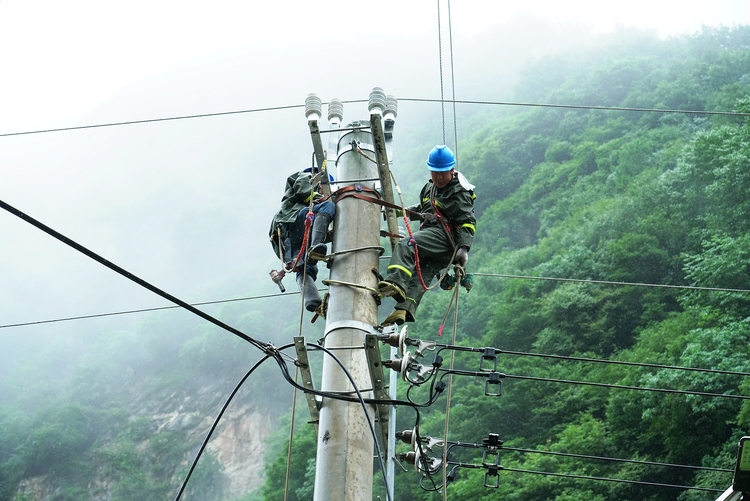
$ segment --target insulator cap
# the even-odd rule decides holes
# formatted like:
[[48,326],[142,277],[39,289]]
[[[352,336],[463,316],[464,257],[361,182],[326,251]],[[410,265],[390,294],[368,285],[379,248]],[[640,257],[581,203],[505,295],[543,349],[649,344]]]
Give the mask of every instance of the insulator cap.
[[316,94],[312,93],[308,95],[305,101],[305,117],[309,120],[318,120],[322,115],[322,103],[320,98]]
[[383,89],[379,87],[375,87],[370,94],[369,99],[368,106],[368,110],[371,113],[378,113],[382,114],[386,108],[386,97]]
[[330,122],[334,119],[338,119],[338,123],[339,122],[343,121],[343,105],[340,99],[332,98],[328,105],[328,121]]

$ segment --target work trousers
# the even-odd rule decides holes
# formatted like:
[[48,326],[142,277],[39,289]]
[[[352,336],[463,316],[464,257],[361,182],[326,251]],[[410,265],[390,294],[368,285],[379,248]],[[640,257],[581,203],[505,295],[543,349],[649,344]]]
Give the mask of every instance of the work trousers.
[[[403,288],[406,294],[406,300],[396,304],[396,309],[406,310],[411,317],[410,321],[414,321],[414,315],[425,291],[420,282],[416,267],[416,262],[414,248],[409,242],[409,236],[400,240],[394,249],[388,268],[386,280],[397,284]],[[429,286],[431,280],[442,270],[450,265],[454,250],[444,228],[440,226],[427,226],[414,233],[419,259],[421,274],[425,284]]]

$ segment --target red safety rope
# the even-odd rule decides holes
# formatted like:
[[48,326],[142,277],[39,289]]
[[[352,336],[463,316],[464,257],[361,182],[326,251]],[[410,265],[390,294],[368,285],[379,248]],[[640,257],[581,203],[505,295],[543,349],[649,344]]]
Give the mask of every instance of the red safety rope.
[[302,242],[300,250],[298,254],[292,262],[291,269],[290,271],[294,270],[297,266],[306,249],[308,241],[310,229],[312,226],[314,219],[314,212],[310,209],[306,215],[305,220],[305,231]]
[[424,281],[422,276],[417,244],[412,231],[410,224],[409,218],[405,215],[403,218],[409,235],[409,242],[413,247],[415,256],[416,272],[423,290],[427,290],[428,288]]

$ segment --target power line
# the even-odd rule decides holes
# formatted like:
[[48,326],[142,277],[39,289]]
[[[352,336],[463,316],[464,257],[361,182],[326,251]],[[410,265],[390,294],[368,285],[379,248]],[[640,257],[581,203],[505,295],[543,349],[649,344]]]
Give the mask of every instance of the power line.
[[217,326],[228,331],[246,341],[267,354],[272,354],[276,352],[272,344],[261,342],[247,335],[235,328],[196,308],[122,268],[62,234],[1,200],[0,207],[69,246],[139,285],[212,323]]
[[472,104],[483,105],[506,106],[531,107],[592,110],[664,113],[691,114],[698,115],[719,115],[745,117],[750,116],[749,112],[691,110],[644,108],[622,107],[587,105],[575,105],[544,103],[536,103],[496,101],[457,100],[417,98],[398,98],[399,101],[412,102],[441,103]]
[[[748,112],[665,109],[620,107],[613,107],[590,105],[575,105],[544,103],[536,103],[497,101],[462,100],[450,99],[406,98],[398,98],[399,101],[410,102],[438,103],[442,105],[446,103],[500,106],[533,107],[567,109],[640,112],[703,115],[714,115],[744,117],[750,116]],[[304,104],[269,107],[201,114],[177,116],[106,123],[36,130],[6,133],[1,133],[0,137],[18,136],[109,127],[181,120],[214,117],[221,116],[303,108]],[[367,102],[366,100],[344,100],[342,104],[349,104]]]
[[[581,385],[585,385],[605,388],[655,392],[671,394],[689,395],[746,400],[750,400],[750,396],[693,391],[658,388],[641,387],[628,385],[621,385],[583,381],[568,380],[560,379],[507,374],[503,374],[504,378],[548,382]],[[465,371],[454,371],[460,374],[473,376],[482,375],[486,377],[489,373],[486,372],[480,373]]]
[[471,273],[475,276],[482,276],[500,278],[520,279],[550,281],[572,282],[611,285],[630,286],[642,287],[663,288],[718,292],[750,293],[749,289],[741,289],[710,287],[705,287],[682,285],[654,284],[647,283],[629,282],[599,280],[536,276],[504,274],[479,273]]
[[574,458],[606,461],[638,464],[654,466],[691,469],[695,470],[720,472],[729,473],[733,473],[734,470],[730,469],[696,466],[668,463],[638,460],[587,455],[567,453],[552,451],[547,451],[532,449],[516,448],[503,446],[501,450],[520,452],[528,454],[534,454],[549,455]]
[[531,474],[560,477],[574,479],[578,479],[600,481],[605,481],[621,483],[662,487],[676,488],[688,490],[695,490],[711,492],[724,492],[724,490],[711,488],[686,486],[682,485],[669,484],[613,478],[558,473],[510,468],[501,467],[501,471],[506,471]]
[[650,363],[600,359],[581,357],[523,352],[495,349],[495,354],[507,354],[521,356],[537,357],[570,361],[590,362],[650,368],[679,370],[718,374],[734,376],[750,376],[750,373],[744,372],[713,369],[708,369],[692,367],[673,366],[669,365]]
[[[6,328],[26,326],[60,322],[113,316],[137,313],[158,311],[179,308],[182,306],[171,306],[155,307],[96,314],[85,315],[44,320],[2,325],[0,325],[0,329]],[[190,303],[192,306],[199,306],[251,300],[293,295],[299,294],[299,292],[291,292],[287,293],[278,293],[238,298]]]
[[[739,289],[660,284],[640,283],[584,279],[503,274],[479,273],[475,273],[471,275],[495,278],[503,278],[585,283],[611,285],[678,289],[702,291],[719,292],[750,293],[748,289]],[[7,328],[94,318],[155,311],[178,308],[180,306],[165,306],[96,314],[67,317],[52,319],[0,325],[0,329]],[[745,373],[726,371],[716,371],[705,369],[698,369],[667,366],[656,364],[648,364],[606,360],[590,359],[552,355],[546,355],[499,350],[497,352],[517,355],[540,356],[573,360],[614,363],[618,364],[647,366],[659,368],[674,368],[748,376],[750,373]],[[297,292],[280,293],[221,300],[191,303],[194,306],[198,306],[275,297],[299,293]],[[389,259],[391,256],[381,256],[381,259]]]

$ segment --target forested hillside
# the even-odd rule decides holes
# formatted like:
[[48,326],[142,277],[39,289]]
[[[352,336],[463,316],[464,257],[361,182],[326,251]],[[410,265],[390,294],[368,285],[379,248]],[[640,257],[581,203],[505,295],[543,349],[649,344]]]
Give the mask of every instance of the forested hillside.
[[[506,374],[500,397],[484,396],[483,383],[460,375],[453,379],[449,440],[479,444],[493,432],[504,441],[498,490],[483,487],[486,470],[462,468],[448,488],[449,500],[579,500],[685,501],[714,500],[731,482],[738,438],[750,432],[750,406],[744,399],[696,394],[750,395],[748,379],[736,373],[750,372],[750,274],[750,121],[750,27],[731,29],[704,29],[702,33],[663,41],[647,35],[622,33],[595,50],[549,56],[529,66],[516,89],[515,102],[564,105],[509,108],[500,112],[478,111],[461,129],[459,167],[478,188],[476,206],[479,224],[467,271],[476,275],[472,293],[462,293],[457,335],[459,345],[499,348],[498,370]],[[450,294],[428,294],[409,336],[434,340]],[[442,499],[442,494],[420,490],[418,473],[398,473],[396,499]],[[445,397],[421,415],[420,434],[443,437]],[[264,500],[281,499],[285,454],[270,465]],[[315,451],[306,429],[295,443],[295,468],[303,468]],[[289,499],[309,499],[311,476],[295,475]],[[481,450],[453,447],[451,460],[480,464]],[[477,372],[480,355],[457,356],[455,367]],[[415,426],[413,410],[399,409],[399,429]],[[666,110],[671,112],[592,109],[588,106]],[[624,459],[629,461],[594,460],[571,455]],[[690,486],[709,490],[690,490],[672,486]]]
[[[458,109],[459,169],[477,186],[478,235],[471,250],[468,271],[474,274],[474,290],[460,293],[457,344],[498,349],[497,370],[505,375],[500,396],[485,396],[483,378],[453,377],[448,440],[480,445],[492,432],[505,442],[499,458],[502,470],[497,490],[484,487],[486,469],[457,468],[447,498],[455,501],[497,500],[545,501],[710,501],[730,485],[738,438],[750,434],[750,27],[707,29],[694,35],[665,40],[643,33],[623,32],[605,37],[594,50],[561,53],[530,62],[511,97],[516,102],[538,105],[480,107],[466,104]],[[69,342],[57,338],[33,357],[0,368],[0,501],[131,501],[173,499],[191,461],[231,389],[259,358],[246,344],[186,313],[151,312],[123,331],[93,319]],[[210,501],[284,500],[291,391],[276,367],[264,364],[242,388],[197,468],[184,498]],[[298,296],[269,299],[268,303],[227,303],[205,308],[252,337],[284,346],[297,334]],[[288,500],[311,500],[314,480],[315,439],[298,405]],[[420,158],[410,164],[396,162],[395,174],[412,196],[427,177],[422,158],[434,144],[435,121],[410,131],[396,147],[400,158]],[[440,338],[437,333],[451,295],[444,291],[426,294],[410,336],[449,344],[453,335],[451,321]],[[396,500],[442,500],[442,494],[420,489],[420,474],[400,471],[396,478]],[[428,409],[420,409],[419,428],[423,436],[443,437],[446,394]],[[452,447],[450,461],[479,465],[481,448]],[[454,367],[465,371],[479,371],[479,353],[460,353]],[[408,407],[398,408],[398,430],[415,427],[416,413]],[[323,329],[321,322],[304,326],[310,338]],[[422,479],[422,487],[433,490],[442,480]],[[409,395],[420,402],[427,400],[423,387]],[[375,492],[384,499],[381,477],[375,475]],[[503,65],[501,55],[485,63]]]

